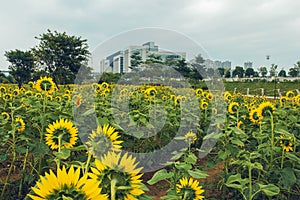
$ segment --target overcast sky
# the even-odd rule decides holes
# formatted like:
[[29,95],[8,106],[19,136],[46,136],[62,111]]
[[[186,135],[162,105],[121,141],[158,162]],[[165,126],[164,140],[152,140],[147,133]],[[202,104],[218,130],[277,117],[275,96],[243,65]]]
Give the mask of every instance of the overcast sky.
[[[1,31],[0,36],[0,69],[5,69],[9,64],[4,56],[5,51],[17,49],[27,50],[35,46],[38,42],[35,38],[49,29],[53,31],[65,32],[70,35],[76,35],[88,40],[90,51],[95,50],[99,44],[108,39],[125,31],[146,27],[156,27],[176,31],[187,36],[202,46],[212,59],[224,61],[228,60],[232,61],[232,67],[238,65],[243,66],[244,61],[252,61],[255,68],[262,66],[270,66],[273,62],[281,68],[289,69],[295,63],[300,60],[300,17],[299,13],[300,1],[295,0],[196,0],[109,0],[10,0],[1,3],[0,12]],[[270,61],[266,60],[266,55],[270,55]],[[125,48],[120,45],[120,49]]]

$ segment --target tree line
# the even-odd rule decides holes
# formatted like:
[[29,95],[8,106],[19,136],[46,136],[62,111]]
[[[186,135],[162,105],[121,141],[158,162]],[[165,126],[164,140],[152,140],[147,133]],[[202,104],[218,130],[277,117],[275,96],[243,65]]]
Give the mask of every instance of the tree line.
[[78,71],[81,67],[85,68],[89,75],[91,75],[91,68],[89,68],[87,64],[90,54],[88,47],[87,40],[80,37],[67,35],[66,32],[60,33],[56,31],[46,30],[48,31],[34,38],[40,42],[36,46],[28,50],[23,51],[18,49],[7,51],[4,54],[6,58],[10,63],[8,67],[11,76],[8,81],[13,81],[17,82],[18,86],[21,87],[23,83],[36,80],[41,76],[50,76],[56,84],[65,84],[74,83]]
[[[61,33],[56,31],[46,30],[48,31],[34,38],[39,41],[36,46],[24,51],[18,49],[6,51],[4,55],[10,63],[8,67],[10,76],[6,77],[3,73],[0,72],[0,82],[16,82],[20,88],[23,83],[36,80],[41,76],[50,76],[56,84],[69,84],[73,83],[80,68],[92,79],[92,68],[88,67],[88,61],[90,54],[88,47],[87,40],[80,37],[67,35],[66,32]],[[278,65],[272,64],[268,70],[267,67],[260,67],[257,72],[252,68],[245,69],[240,66],[236,66],[233,70],[222,68],[215,69],[206,67],[204,58],[199,53],[191,62],[187,62],[184,58],[180,59],[176,59],[171,57],[163,60],[159,55],[152,54],[148,55],[146,61],[143,61],[139,51],[132,52],[130,64],[131,73],[138,72],[145,75],[149,74],[159,76],[163,73],[172,73],[170,69],[174,69],[182,76],[192,81],[198,81],[204,78],[208,78],[217,74],[224,78],[237,77],[266,77],[269,73],[269,76],[280,76],[284,77],[288,75],[293,77],[300,76],[300,60],[287,72],[283,69],[278,71]],[[110,82],[115,82],[120,78],[121,74],[103,73],[99,78],[99,82],[105,81]],[[168,68],[161,68],[162,65]]]

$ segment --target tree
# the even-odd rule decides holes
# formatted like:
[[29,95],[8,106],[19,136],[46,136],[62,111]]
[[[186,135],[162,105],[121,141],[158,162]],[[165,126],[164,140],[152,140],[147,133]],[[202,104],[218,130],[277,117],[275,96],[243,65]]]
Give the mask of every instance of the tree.
[[7,51],[6,50],[5,55],[8,61],[11,63],[8,68],[10,71],[10,75],[15,79],[17,83],[19,88],[21,88],[22,84],[26,82],[30,81],[35,70],[35,62],[34,57],[31,51],[22,51],[17,49],[15,50]]
[[285,70],[283,69],[282,68],[278,74],[279,77],[286,77],[287,75]]
[[294,67],[292,68],[290,68],[288,74],[292,77],[297,77],[298,75],[298,69]]
[[34,54],[38,60],[39,64],[43,66],[45,70],[53,79],[56,84],[60,84],[73,83],[80,67],[84,67],[88,69],[91,74],[91,68],[87,67],[88,56],[90,55],[88,49],[87,40],[80,37],[72,36],[67,35],[65,32],[59,34],[57,31],[51,32],[49,29],[48,32],[43,34],[35,38],[40,41],[39,45],[34,48],[33,49]]
[[297,72],[297,76],[300,76],[300,61],[298,61],[298,63],[297,61],[295,65],[294,63],[294,67],[298,73]]
[[161,56],[153,54],[150,54],[146,60],[146,64],[151,64],[155,63],[158,64],[162,64],[163,62]]
[[190,78],[197,80],[202,80],[203,78],[208,76],[207,73],[206,68],[204,63],[205,61],[202,56],[201,54],[198,54],[195,58],[194,60],[195,61],[190,64],[191,73],[190,71]]
[[131,58],[130,63],[130,64],[129,68],[134,72],[136,72],[140,70],[140,66],[142,62],[142,58],[139,51],[134,51],[130,57]]
[[268,72],[266,67],[261,67],[258,69],[260,74],[261,74],[262,77],[266,77],[266,76]]
[[271,77],[274,76],[276,76],[276,70],[278,66],[274,64],[271,64],[270,71],[269,72]]
[[175,70],[179,72],[182,76],[187,77],[185,78],[189,77],[191,72],[191,68],[189,68],[187,64],[185,59],[184,58],[182,59],[177,61],[176,65],[174,67]]
[[165,60],[164,64],[167,66],[176,66],[178,60],[172,57],[167,57]]
[[225,74],[225,68],[219,68],[217,69],[221,77],[223,77]]
[[238,76],[239,78],[243,78],[244,76],[244,71],[243,67],[240,66],[236,66],[232,73],[232,77],[234,77]]
[[230,69],[226,69],[224,74],[225,78],[230,78],[231,76],[231,70]]
[[253,68],[247,68],[245,71],[245,77],[254,77],[255,73]]

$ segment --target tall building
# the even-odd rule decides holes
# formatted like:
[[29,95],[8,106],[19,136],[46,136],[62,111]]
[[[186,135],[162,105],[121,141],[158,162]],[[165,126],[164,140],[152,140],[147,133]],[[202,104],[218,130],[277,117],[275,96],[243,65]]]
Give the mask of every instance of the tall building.
[[253,68],[253,63],[251,62],[244,62],[244,68],[245,70],[249,68]]
[[211,68],[216,69],[220,68],[231,69],[231,62],[229,61],[224,61],[224,62],[217,60],[214,61],[209,59],[206,59],[204,63],[207,68]]
[[231,69],[231,62],[229,61],[225,61],[223,62],[222,63],[222,68],[227,69]]
[[164,61],[167,59],[171,58],[177,60],[184,58],[186,58],[186,53],[184,52],[175,52],[163,51],[159,51],[159,47],[153,42],[152,41],[145,43],[142,45],[135,45],[129,46],[108,56],[104,59],[100,61],[100,73],[105,72],[122,73],[131,71],[130,67],[131,63],[131,55],[135,52],[139,52],[143,62],[147,61],[148,56],[152,54],[156,56],[158,56]]

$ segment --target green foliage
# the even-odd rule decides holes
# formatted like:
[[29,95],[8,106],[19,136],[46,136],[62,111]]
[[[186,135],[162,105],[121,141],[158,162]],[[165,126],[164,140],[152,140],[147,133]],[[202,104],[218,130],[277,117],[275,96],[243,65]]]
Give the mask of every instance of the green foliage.
[[[88,50],[87,40],[80,37],[72,36],[67,35],[65,32],[61,33],[56,31],[52,32],[48,29],[47,33],[41,34],[40,37],[35,38],[39,40],[39,44],[34,48],[33,47],[33,52],[38,61],[39,64],[44,67],[44,69],[53,79],[57,84],[73,83],[75,79],[77,73],[81,67],[87,68],[87,72],[91,70],[86,65],[90,54]],[[91,74],[87,74],[87,76]]]
[[131,56],[130,64],[129,68],[134,72],[140,71],[140,69],[142,62],[142,58],[139,51],[134,51]]
[[33,55],[31,51],[22,51],[17,49],[15,50],[7,51],[6,50],[5,55],[8,61],[11,63],[8,68],[10,71],[10,75],[17,81],[19,88],[23,85],[22,84],[26,83],[31,80],[33,74],[35,70],[35,60]]
[[245,70],[242,68],[244,67],[236,66],[232,73],[232,77],[236,77],[236,76],[240,78],[243,78],[244,76]]

